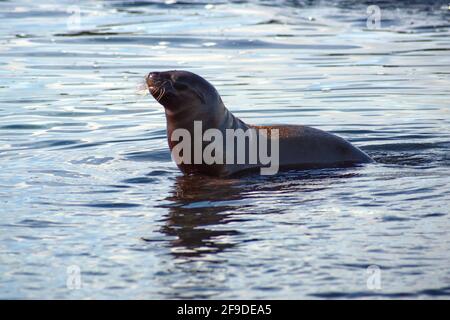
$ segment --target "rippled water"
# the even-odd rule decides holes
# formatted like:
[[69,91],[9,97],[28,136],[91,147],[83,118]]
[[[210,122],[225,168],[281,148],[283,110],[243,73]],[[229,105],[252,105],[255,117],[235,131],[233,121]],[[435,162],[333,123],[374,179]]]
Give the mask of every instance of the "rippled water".
[[[395,4],[379,1],[382,17],[380,30],[367,29],[367,4],[358,2],[240,1],[231,2],[175,1],[0,1],[0,215],[0,298],[241,298],[450,298],[449,176],[450,158],[450,65],[449,10],[445,2]],[[250,124],[288,123],[310,125],[343,136],[375,158],[377,163],[355,168],[286,172],[274,177],[249,176],[220,180],[202,177],[183,177],[171,160],[166,142],[164,110],[150,97],[137,94],[137,88],[149,70],[187,69],[206,77],[216,86],[230,110]],[[66,284],[73,280],[70,265],[81,268],[81,290]],[[367,266],[375,266],[376,274],[368,274]]]

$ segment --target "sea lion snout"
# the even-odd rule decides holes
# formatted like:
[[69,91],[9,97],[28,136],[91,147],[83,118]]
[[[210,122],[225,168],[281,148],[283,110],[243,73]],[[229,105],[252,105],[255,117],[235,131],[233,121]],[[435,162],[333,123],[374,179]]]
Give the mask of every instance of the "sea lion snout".
[[172,82],[169,75],[164,72],[150,72],[145,79],[148,88],[150,93],[158,102],[162,103],[161,99],[166,96],[173,91]]
[[159,76],[160,72],[150,72],[147,77],[148,78],[154,78]]
[[150,72],[147,76],[145,80],[146,80],[147,85],[150,90],[157,87],[162,83],[162,79],[161,74],[160,72]]
[[156,81],[161,80],[162,76],[162,72],[151,72],[147,75],[146,80],[149,81]]

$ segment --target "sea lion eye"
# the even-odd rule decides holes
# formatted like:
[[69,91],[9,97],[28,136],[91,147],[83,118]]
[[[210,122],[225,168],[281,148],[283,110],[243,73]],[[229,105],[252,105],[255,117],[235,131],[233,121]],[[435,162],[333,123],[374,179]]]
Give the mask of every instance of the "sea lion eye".
[[188,89],[188,86],[184,84],[180,83],[174,83],[173,86],[176,90],[184,90]]

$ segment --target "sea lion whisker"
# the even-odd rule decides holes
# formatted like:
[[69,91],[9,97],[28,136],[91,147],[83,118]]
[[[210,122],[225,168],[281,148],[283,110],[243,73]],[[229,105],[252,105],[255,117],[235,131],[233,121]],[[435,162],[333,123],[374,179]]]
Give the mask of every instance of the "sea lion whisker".
[[162,100],[161,99],[166,92],[166,89],[163,87],[162,87],[158,97],[158,100]]
[[162,97],[164,96],[165,92],[165,84],[170,80],[166,80],[156,88],[152,93],[154,95],[158,94],[158,97],[155,99],[159,102]]
[[157,100],[158,102],[162,99],[165,94],[165,90],[166,92],[165,88],[162,88],[160,95],[159,95]]
[[163,87],[160,87],[157,92],[157,96],[156,99],[159,103],[159,100],[163,91]]
[[165,80],[164,82],[160,84],[156,84],[148,85],[148,87],[150,91],[152,94],[156,94],[159,90],[161,90],[163,86],[167,83],[168,80]]

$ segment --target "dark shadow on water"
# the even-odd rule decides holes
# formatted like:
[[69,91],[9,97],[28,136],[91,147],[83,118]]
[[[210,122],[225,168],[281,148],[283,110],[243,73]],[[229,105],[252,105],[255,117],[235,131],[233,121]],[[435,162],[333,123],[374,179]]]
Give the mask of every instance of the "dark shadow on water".
[[[163,219],[166,224],[162,227],[161,232],[173,239],[170,243],[174,257],[197,257],[219,253],[225,250],[230,250],[243,241],[236,238],[243,233],[228,226],[230,222],[241,222],[240,226],[244,225],[247,220],[243,215],[253,214],[256,210],[258,215],[271,214],[282,214],[284,209],[274,206],[261,206],[258,201],[282,194],[297,194],[322,190],[335,179],[348,179],[358,175],[353,168],[340,168],[338,169],[322,169],[298,171],[287,171],[274,176],[261,176],[257,174],[251,174],[231,179],[200,176],[180,176],[175,179],[171,194],[166,199],[171,203],[161,206],[168,209],[167,215]],[[303,201],[300,196],[299,201]]]
[[232,248],[237,244],[224,240],[231,236],[238,235],[238,231],[227,228],[227,224],[231,221],[234,210],[240,207],[238,200],[242,199],[241,189],[237,187],[235,180],[227,180],[204,177],[180,176],[175,180],[172,193],[167,199],[173,203],[163,207],[168,208],[168,215],[164,217],[165,223],[160,232],[171,237],[177,237],[171,243],[175,257],[193,257],[222,252],[223,250]]
[[[161,278],[163,288],[167,288],[163,294],[169,299],[211,299],[228,290],[227,276],[230,262],[229,255],[220,254],[229,251],[238,250],[247,243],[261,240],[251,230],[252,219],[262,219],[269,214],[283,214],[285,209],[275,205],[267,204],[267,199],[276,198],[281,194],[298,194],[299,204],[305,201],[301,195],[322,190],[331,184],[341,179],[350,179],[359,175],[355,168],[342,168],[340,169],[322,169],[284,172],[275,176],[262,176],[255,174],[229,179],[223,179],[200,176],[178,176],[173,182],[171,193],[166,199],[168,203],[160,206],[169,210],[162,218],[163,225],[160,230],[164,237],[171,256],[176,266],[167,277]],[[296,205],[293,199],[291,204]],[[266,201],[263,205],[260,201]]]

